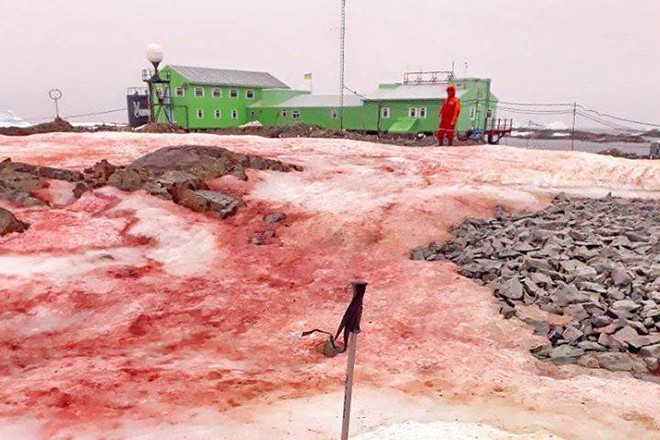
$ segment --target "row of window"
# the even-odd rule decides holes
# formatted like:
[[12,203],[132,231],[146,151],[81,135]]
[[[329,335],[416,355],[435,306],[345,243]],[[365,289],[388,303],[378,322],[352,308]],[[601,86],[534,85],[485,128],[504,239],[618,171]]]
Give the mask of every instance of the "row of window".
[[[205,95],[205,89],[202,87],[194,87],[194,96],[197,98],[203,98]],[[212,97],[217,99],[222,98],[223,94],[223,90],[219,88],[212,88],[211,91]],[[175,97],[185,97],[185,87],[177,87],[175,90]],[[239,98],[239,89],[229,89],[229,98],[235,99]],[[245,98],[251,100],[255,99],[255,90],[245,90]]]
[[[410,107],[408,113],[409,117],[415,119],[427,119],[428,115],[428,109],[424,107],[418,108]],[[390,108],[384,106],[381,110],[381,119],[389,119],[391,114]]]
[[[203,109],[197,109],[196,111],[196,115],[197,119],[202,119],[205,117],[205,113]],[[222,112],[219,108],[214,111],[214,118],[217,119],[222,119]],[[234,109],[231,112],[231,119],[238,119],[238,110]]]
[[[420,119],[427,119],[428,115],[428,111],[427,108],[415,108],[411,107],[409,110],[409,118]],[[381,110],[381,119],[389,119],[391,114],[390,108],[384,106]],[[301,115],[300,109],[291,110],[291,117],[294,119],[299,119]],[[197,119],[204,119],[204,109],[197,109],[196,113]],[[289,114],[289,109],[281,109],[280,114],[281,118],[287,118]],[[214,111],[214,119],[222,119],[222,111],[218,109]],[[334,121],[338,118],[338,109],[332,109],[330,115]],[[471,107],[469,116],[471,120],[474,120],[476,116],[476,109]],[[238,110],[234,109],[231,112],[231,119],[238,119]],[[487,117],[492,117],[492,110],[488,110],[488,113]],[[255,115],[253,111],[251,115]]]

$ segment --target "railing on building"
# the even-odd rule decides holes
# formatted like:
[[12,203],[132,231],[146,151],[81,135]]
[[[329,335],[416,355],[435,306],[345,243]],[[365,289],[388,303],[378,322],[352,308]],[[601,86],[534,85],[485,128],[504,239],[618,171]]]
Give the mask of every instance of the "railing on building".
[[453,71],[418,71],[416,72],[408,72],[404,73],[404,84],[410,85],[413,84],[439,84],[448,81],[453,80],[455,76]]

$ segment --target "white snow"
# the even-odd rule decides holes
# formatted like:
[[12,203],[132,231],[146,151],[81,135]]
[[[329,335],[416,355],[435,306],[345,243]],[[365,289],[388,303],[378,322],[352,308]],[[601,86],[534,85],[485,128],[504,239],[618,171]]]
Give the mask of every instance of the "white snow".
[[355,440],[433,440],[437,439],[448,440],[558,440],[559,437],[549,434],[542,433],[520,434],[515,434],[503,431],[488,425],[456,422],[437,422],[424,424],[412,422],[382,427],[376,430],[353,438]]
[[556,132],[552,134],[553,137],[558,138],[569,137],[570,135],[569,133],[557,132]]
[[0,127],[27,127],[31,125],[21,118],[16,115],[15,113],[10,110],[0,111]]
[[29,255],[15,255],[0,256],[0,275],[28,278],[43,276],[53,281],[64,280],[70,277],[87,273],[99,268],[126,265],[136,266],[144,264],[139,249],[130,247],[121,247],[105,250],[92,250],[67,254],[44,253]]
[[220,255],[215,238],[210,229],[203,224],[203,220],[193,224],[186,222],[183,217],[165,209],[165,204],[172,204],[146,195],[132,195],[123,200],[115,209],[116,211],[125,210],[132,210],[139,221],[129,229],[129,235],[147,237],[156,240],[157,244],[146,252],[145,257],[163,264],[163,269],[168,273],[175,276],[202,274],[209,270],[213,261]]
[[544,128],[547,130],[554,130],[559,131],[564,130],[568,130],[569,127],[567,125],[560,121],[556,121],[545,125]]

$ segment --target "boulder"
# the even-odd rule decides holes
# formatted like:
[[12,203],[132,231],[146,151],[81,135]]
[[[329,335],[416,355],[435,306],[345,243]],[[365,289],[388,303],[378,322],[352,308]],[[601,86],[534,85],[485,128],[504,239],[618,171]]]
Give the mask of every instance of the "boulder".
[[9,211],[1,207],[0,208],[0,236],[12,233],[21,233],[27,230],[29,226],[28,224],[19,220]]
[[505,282],[501,287],[498,292],[501,295],[513,300],[518,300],[522,299],[523,295],[523,286],[517,278],[512,278]]
[[280,222],[285,220],[287,217],[285,213],[279,212],[273,212],[275,213],[271,213],[264,216],[264,222],[269,225],[273,225]]

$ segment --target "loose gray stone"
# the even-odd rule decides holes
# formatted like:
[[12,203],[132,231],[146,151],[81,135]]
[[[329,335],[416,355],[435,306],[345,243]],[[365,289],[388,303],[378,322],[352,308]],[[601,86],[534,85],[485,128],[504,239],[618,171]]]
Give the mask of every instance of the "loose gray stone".
[[629,276],[624,268],[620,266],[617,266],[612,269],[610,276],[615,286],[629,286],[632,282],[632,278]]
[[504,296],[511,299],[516,300],[522,299],[523,295],[523,285],[516,278],[512,278],[504,283],[500,288],[499,293]]

